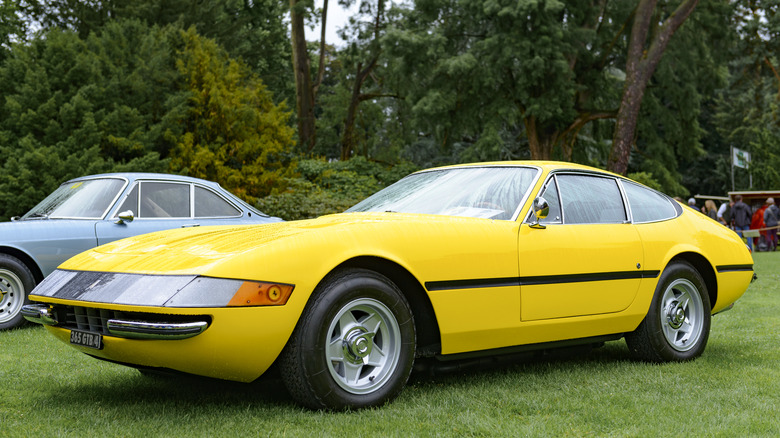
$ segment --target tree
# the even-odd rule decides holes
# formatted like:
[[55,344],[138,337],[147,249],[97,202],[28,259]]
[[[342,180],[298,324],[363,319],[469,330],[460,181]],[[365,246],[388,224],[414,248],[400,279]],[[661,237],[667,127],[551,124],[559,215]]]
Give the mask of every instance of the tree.
[[159,158],[167,154],[166,144],[161,134],[167,130],[162,114],[171,109],[165,98],[171,91],[170,73],[175,66],[172,60],[171,34],[159,29],[150,29],[138,22],[112,23],[102,34],[94,34],[85,41],[72,32],[54,30],[32,39],[29,44],[17,45],[0,67],[0,131],[0,217],[20,215],[33,206],[61,182],[72,177],[112,170],[121,164],[125,170],[167,170],[167,163]]
[[458,147],[471,156],[480,158],[501,153],[503,158],[522,157],[530,149],[530,157],[536,159],[562,158],[571,159],[573,145],[582,129],[594,120],[614,118],[619,102],[615,89],[620,80],[615,64],[625,23],[632,9],[622,2],[569,2],[446,0],[429,0],[416,3],[416,8],[407,12],[404,21],[388,29],[384,44],[392,57],[400,58],[397,83],[419,126],[414,127],[438,141],[440,153]]
[[[776,187],[780,178],[780,102],[780,79],[777,74],[780,63],[780,17],[777,2],[773,0],[752,0],[735,4],[730,26],[735,34],[727,51],[730,62],[728,84],[719,93],[713,104],[713,130],[721,144],[722,164],[721,174],[725,176],[721,182],[722,191],[732,190],[729,172],[730,157],[728,153],[730,145],[751,152],[750,172],[754,189],[767,189]],[[748,171],[739,168],[735,180],[736,190],[751,189]]]
[[[290,0],[291,33],[293,69],[296,91],[296,106],[298,141],[304,150],[311,151],[316,143],[316,120],[314,115],[315,95],[316,97],[315,86],[311,81],[310,63],[307,44],[305,37],[305,23],[307,0]],[[327,11],[327,0],[324,5]],[[323,22],[323,33],[325,27]]]
[[[25,44],[17,45],[0,67],[0,200],[0,219],[23,214],[63,181],[76,176],[109,171],[184,171],[209,177],[250,200],[268,193],[292,163],[289,152],[292,133],[283,105],[274,105],[272,95],[243,62],[231,58],[211,40],[200,36],[193,28],[186,32],[174,25],[162,27],[150,26],[138,20],[115,20],[83,39],[73,31],[54,28],[42,32]],[[212,173],[198,174],[200,168]]]
[[[608,163],[608,169],[619,174],[625,174],[627,170],[641,104],[647,85],[655,70],[672,36],[689,16],[697,4],[699,0],[685,0],[659,25],[659,13],[656,9],[657,0],[640,0],[634,12],[634,16],[627,53],[626,68],[626,76],[623,93],[617,116],[612,150]],[[654,26],[651,34],[651,25]]]
[[348,160],[357,145],[354,135],[358,108],[361,102],[386,96],[380,92],[370,93],[362,92],[365,83],[375,70],[382,54],[381,45],[381,39],[385,25],[385,0],[376,0],[376,2],[363,1],[360,8],[361,13],[369,15],[370,21],[363,23],[353,18],[353,31],[355,38],[346,50],[340,54],[342,58],[353,61],[349,63],[354,65],[354,71],[351,78],[352,82],[351,92],[341,140],[341,160]]
[[171,170],[219,182],[228,190],[253,203],[260,197],[270,194],[272,189],[279,186],[283,177],[287,175],[291,164],[292,130],[287,124],[289,116],[283,104],[275,106],[271,95],[260,79],[249,70],[242,62],[232,59],[211,40],[202,38],[191,28],[183,34],[185,45],[177,60],[178,69],[184,80],[188,96],[188,105],[186,111],[172,116],[183,129],[171,154]]
[[290,84],[290,48],[285,21],[286,9],[283,2],[276,0],[195,0],[103,0],[86,2],[82,0],[24,0],[24,11],[29,19],[43,29],[57,28],[74,30],[84,40],[92,33],[101,32],[111,21],[134,19],[139,20],[151,27],[173,25],[185,29],[194,26],[200,35],[213,39],[225,49],[233,58],[240,58],[255,71],[274,92],[279,100],[292,96],[294,91]]
[[11,50],[11,45],[13,41],[23,39],[25,32],[25,28],[24,24],[20,18],[18,12],[18,8],[16,4],[12,2],[4,2],[0,4],[0,63],[6,56],[7,51]]

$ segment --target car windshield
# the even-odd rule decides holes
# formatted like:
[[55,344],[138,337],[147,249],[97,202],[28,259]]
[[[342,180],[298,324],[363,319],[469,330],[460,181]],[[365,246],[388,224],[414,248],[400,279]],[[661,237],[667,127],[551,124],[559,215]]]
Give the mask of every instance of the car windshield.
[[39,218],[65,218],[98,219],[102,218],[125,185],[125,180],[114,178],[104,178],[64,183],[21,218],[21,220]]
[[412,174],[375,194],[347,210],[347,212],[392,212],[429,214],[510,220],[529,190],[539,171],[530,167],[511,167],[489,166],[487,167],[468,167],[433,170]]

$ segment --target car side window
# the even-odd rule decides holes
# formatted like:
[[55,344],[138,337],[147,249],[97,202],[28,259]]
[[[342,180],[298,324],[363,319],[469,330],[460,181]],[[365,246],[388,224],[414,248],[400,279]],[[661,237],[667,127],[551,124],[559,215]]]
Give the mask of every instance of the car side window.
[[145,218],[179,218],[190,217],[190,184],[159,182],[144,182],[141,184],[140,201],[140,217]]
[[559,187],[563,212],[563,221],[567,224],[593,224],[622,223],[627,220],[627,215],[617,181],[613,178],[595,176],[591,175],[562,174],[556,176]]
[[623,181],[623,187],[627,197],[632,215],[633,223],[642,223],[662,221],[673,218],[677,216],[677,211],[674,206],[673,201],[664,195],[650,189],[627,181]]
[[540,223],[544,223],[548,224],[553,223],[561,223],[561,216],[560,201],[555,176],[548,181],[541,195],[547,202],[549,207],[549,211],[547,217],[540,220]]
[[241,211],[212,191],[208,189],[199,186],[195,186],[194,191],[194,201],[195,217],[203,218],[210,217],[235,217],[241,215]]
[[117,215],[128,210],[132,211],[134,217],[139,217],[138,200],[139,184],[136,184],[126,198],[119,209],[116,211],[115,215]]

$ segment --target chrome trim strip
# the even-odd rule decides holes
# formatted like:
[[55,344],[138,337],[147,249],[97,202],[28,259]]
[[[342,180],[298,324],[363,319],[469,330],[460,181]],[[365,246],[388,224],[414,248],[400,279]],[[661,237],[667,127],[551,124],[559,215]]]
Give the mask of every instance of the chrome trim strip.
[[196,336],[205,331],[209,324],[205,321],[200,321],[184,323],[159,323],[139,321],[134,321],[114,319],[107,320],[107,327],[110,335],[118,337],[133,339],[152,339],[161,340],[184,339]]
[[21,310],[22,317],[31,322],[46,325],[58,325],[59,323],[50,306],[43,304],[29,304],[23,306]]

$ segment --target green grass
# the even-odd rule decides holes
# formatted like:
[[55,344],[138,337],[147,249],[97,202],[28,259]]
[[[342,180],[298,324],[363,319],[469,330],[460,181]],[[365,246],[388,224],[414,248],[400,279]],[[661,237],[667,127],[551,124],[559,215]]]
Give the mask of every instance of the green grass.
[[690,363],[655,365],[630,361],[623,341],[612,342],[588,354],[567,359],[525,362],[489,370],[445,374],[434,377],[415,376],[396,401],[378,409],[341,413],[310,412],[292,403],[279,382],[272,379],[249,385],[198,379],[144,377],[134,370],[90,358],[53,339],[43,328],[32,326],[0,334],[0,437],[31,436],[125,436],[146,437],[169,436],[476,436],[736,436],[780,436],[780,253],[759,253],[754,256],[759,278],[732,310],[714,317],[708,348],[700,359]]

